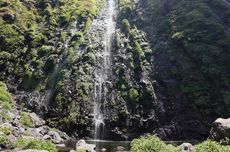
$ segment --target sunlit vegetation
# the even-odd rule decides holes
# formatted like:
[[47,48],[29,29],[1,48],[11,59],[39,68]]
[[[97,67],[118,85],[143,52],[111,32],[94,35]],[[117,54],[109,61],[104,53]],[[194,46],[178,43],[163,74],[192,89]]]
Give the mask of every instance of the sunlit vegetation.
[[[0,107],[5,108],[3,109],[8,109],[8,110],[12,109],[13,105],[12,101],[12,97],[10,93],[8,92],[6,84],[0,81]],[[2,115],[4,115],[3,113]]]
[[22,137],[20,138],[14,143],[14,147],[18,148],[29,149],[44,150],[46,150],[50,152],[57,152],[56,146],[50,141],[48,141],[36,139],[30,138],[32,139],[23,139]]
[[[134,139],[131,143],[131,151],[134,152],[144,152],[148,151],[155,152],[179,152],[181,151],[179,146],[175,146],[168,144],[165,143],[155,136],[150,136],[148,137],[142,137],[138,139]],[[196,147],[194,148],[196,152],[230,152],[230,148],[227,144],[227,146],[221,145],[219,143],[212,141],[208,140],[194,146]]]

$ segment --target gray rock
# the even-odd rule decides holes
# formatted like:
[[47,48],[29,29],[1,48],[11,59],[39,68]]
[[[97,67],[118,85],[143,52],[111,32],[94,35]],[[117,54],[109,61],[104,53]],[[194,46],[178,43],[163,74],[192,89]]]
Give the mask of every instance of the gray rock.
[[39,127],[45,124],[44,120],[43,120],[36,115],[38,114],[33,113],[29,113],[30,116],[32,120],[35,127]]
[[76,145],[76,150],[85,150],[89,152],[97,152],[95,151],[96,145],[92,144],[88,144],[84,141],[86,140],[79,140]]
[[59,130],[56,130],[56,131],[60,136],[62,139],[66,139],[66,140],[70,138],[66,133]]
[[57,144],[56,147],[58,150],[59,151],[64,151],[62,152],[66,151],[66,152],[71,150],[73,148],[68,147],[64,144]]
[[41,134],[38,132],[40,131],[35,128],[28,128],[26,131],[31,135],[34,137],[41,137]]
[[21,127],[23,126],[18,126],[19,135],[20,134],[24,134],[25,132],[25,128]]
[[53,143],[58,144],[62,142],[63,140],[60,136],[56,131],[49,131],[47,135],[49,135],[50,136]]
[[212,124],[212,128],[210,132],[209,139],[211,139],[219,142],[221,140],[226,138],[230,138],[230,118],[226,119],[219,118]]
[[180,148],[181,152],[195,152],[195,148],[192,144],[188,143],[184,143],[180,145]]
[[51,129],[47,126],[41,126],[43,127],[39,127],[40,130],[40,134],[44,135],[47,134],[48,134],[48,133],[50,130]]
[[46,139],[50,140],[52,138],[48,135],[44,135],[42,138],[45,140],[48,140]]
[[124,147],[120,146],[118,146],[117,149],[117,151],[124,151],[126,149]]
[[17,138],[13,135],[12,134],[7,137],[10,143],[15,143],[17,140]]

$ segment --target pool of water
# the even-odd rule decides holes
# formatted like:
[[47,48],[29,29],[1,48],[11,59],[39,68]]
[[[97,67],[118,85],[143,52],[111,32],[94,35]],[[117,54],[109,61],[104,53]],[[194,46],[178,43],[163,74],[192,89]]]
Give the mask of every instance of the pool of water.
[[103,152],[103,149],[106,149],[106,152],[113,152],[122,151],[122,152],[126,151],[128,152],[130,149],[130,141],[113,141],[97,140],[87,140],[86,142],[90,144],[95,144],[97,148],[96,149],[97,152]]

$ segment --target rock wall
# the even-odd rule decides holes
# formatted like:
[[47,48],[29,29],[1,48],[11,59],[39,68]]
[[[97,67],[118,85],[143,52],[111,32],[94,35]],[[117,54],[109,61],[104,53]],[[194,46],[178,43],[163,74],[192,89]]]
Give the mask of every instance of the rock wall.
[[[229,12],[228,1],[218,1],[198,0],[194,3],[188,0],[126,0],[118,0],[118,10],[117,25],[112,48],[112,64],[111,73],[106,84],[108,89],[106,97],[107,101],[103,109],[105,117],[104,139],[124,140],[131,139],[144,134],[156,134],[166,140],[198,139],[207,138],[209,127],[216,117],[229,115],[229,56],[229,19]],[[100,20],[104,19],[103,13],[99,13],[103,5],[103,1],[73,1],[67,2],[59,1],[32,1],[28,2],[18,1],[11,4],[4,0],[0,5],[0,40],[1,44],[0,49],[0,80],[6,82],[17,103],[36,112],[45,118],[48,125],[66,131],[69,135],[77,137],[93,137],[94,131],[93,113],[95,70],[100,64],[102,58],[97,54],[104,49],[103,39],[104,25],[100,25]],[[96,25],[92,23],[95,17],[98,21]],[[21,7],[17,9],[13,6]]]

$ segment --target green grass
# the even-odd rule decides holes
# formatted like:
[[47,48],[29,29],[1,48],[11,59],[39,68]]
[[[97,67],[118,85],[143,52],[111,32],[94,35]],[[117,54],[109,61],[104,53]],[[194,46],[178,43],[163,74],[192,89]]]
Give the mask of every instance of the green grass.
[[56,146],[50,141],[35,139],[27,139],[19,138],[17,142],[15,144],[14,142],[14,147],[18,148],[29,149],[45,150],[49,151],[50,152],[57,152]]
[[147,137],[142,137],[138,139],[134,139],[131,143],[131,151],[134,152],[179,152],[179,148],[175,147],[171,146],[173,145],[168,145],[166,144],[157,137],[155,136],[151,136]]
[[31,118],[28,113],[24,112],[21,113],[20,123],[21,123],[25,126],[31,128],[34,126],[33,122]]
[[13,108],[12,100],[12,96],[11,95],[7,90],[6,84],[0,81],[0,106],[5,109],[9,110]]

